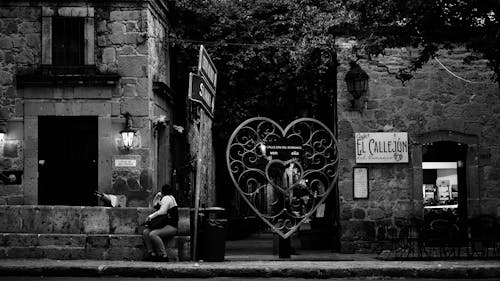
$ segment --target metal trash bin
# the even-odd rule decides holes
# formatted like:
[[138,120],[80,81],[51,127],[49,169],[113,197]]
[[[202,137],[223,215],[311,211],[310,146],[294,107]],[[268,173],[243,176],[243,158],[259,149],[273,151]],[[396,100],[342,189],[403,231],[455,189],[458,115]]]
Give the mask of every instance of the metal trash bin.
[[225,218],[225,209],[220,207],[211,207],[209,208],[199,209],[204,219],[201,223],[200,239],[201,245],[200,258],[206,261],[224,261],[225,255],[225,248],[227,224],[227,219]]

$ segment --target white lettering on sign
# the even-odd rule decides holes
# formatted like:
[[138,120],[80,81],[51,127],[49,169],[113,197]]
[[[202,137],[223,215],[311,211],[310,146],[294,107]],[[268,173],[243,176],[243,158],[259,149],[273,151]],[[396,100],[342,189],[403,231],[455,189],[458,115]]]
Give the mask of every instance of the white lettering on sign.
[[355,133],[356,163],[408,163],[408,154],[409,150],[407,132],[388,132],[386,133]]
[[217,83],[217,71],[214,64],[211,59],[208,53],[204,47],[205,46],[201,45],[200,48],[199,54],[198,69],[199,74],[205,77],[210,85],[209,85],[213,90],[213,92],[215,92]]
[[115,167],[136,167],[137,165],[137,160],[135,159],[115,159]]
[[206,79],[202,76],[190,72],[189,79],[189,88],[188,95],[191,100],[195,102],[200,103],[210,116],[213,117],[214,95],[210,87],[206,85]]
[[210,108],[213,108],[214,104],[213,103],[213,94],[210,93],[207,87],[204,86],[203,82],[201,82],[199,87],[200,89],[199,94]]

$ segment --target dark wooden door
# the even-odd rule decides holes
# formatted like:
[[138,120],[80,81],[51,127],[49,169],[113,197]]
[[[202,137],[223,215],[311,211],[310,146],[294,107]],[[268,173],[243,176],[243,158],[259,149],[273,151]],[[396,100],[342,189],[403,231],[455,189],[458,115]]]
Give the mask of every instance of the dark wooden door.
[[40,116],[38,130],[39,140],[39,178],[38,201],[40,205],[58,205],[91,206],[97,205],[97,199],[93,194],[97,189],[98,131],[97,133],[98,121],[97,117],[68,117]]

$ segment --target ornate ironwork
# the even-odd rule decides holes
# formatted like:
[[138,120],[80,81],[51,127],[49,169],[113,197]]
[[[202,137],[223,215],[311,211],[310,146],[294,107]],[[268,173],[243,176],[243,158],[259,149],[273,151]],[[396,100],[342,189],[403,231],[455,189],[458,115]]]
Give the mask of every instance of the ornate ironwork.
[[295,120],[284,129],[270,118],[256,117],[245,121],[235,130],[230,138],[226,152],[227,166],[235,187],[254,212],[277,233],[284,238],[288,238],[292,234],[320,208],[337,181],[339,160],[337,142],[332,132],[322,123],[317,120],[309,118],[303,118]]

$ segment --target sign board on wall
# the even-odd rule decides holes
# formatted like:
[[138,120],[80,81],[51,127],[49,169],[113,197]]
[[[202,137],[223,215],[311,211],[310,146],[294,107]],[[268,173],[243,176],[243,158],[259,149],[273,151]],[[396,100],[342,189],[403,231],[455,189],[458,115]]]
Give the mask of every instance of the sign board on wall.
[[407,133],[405,132],[379,132],[373,133],[367,132],[369,133],[355,133],[355,141],[356,163],[408,163],[408,153],[409,149]]
[[113,169],[118,170],[131,170],[140,169],[140,165],[141,157],[140,155],[114,155],[113,158]]
[[368,190],[369,186],[368,177],[368,168],[361,167],[356,167],[354,168],[353,169],[353,198],[356,199],[367,199],[368,197]]

